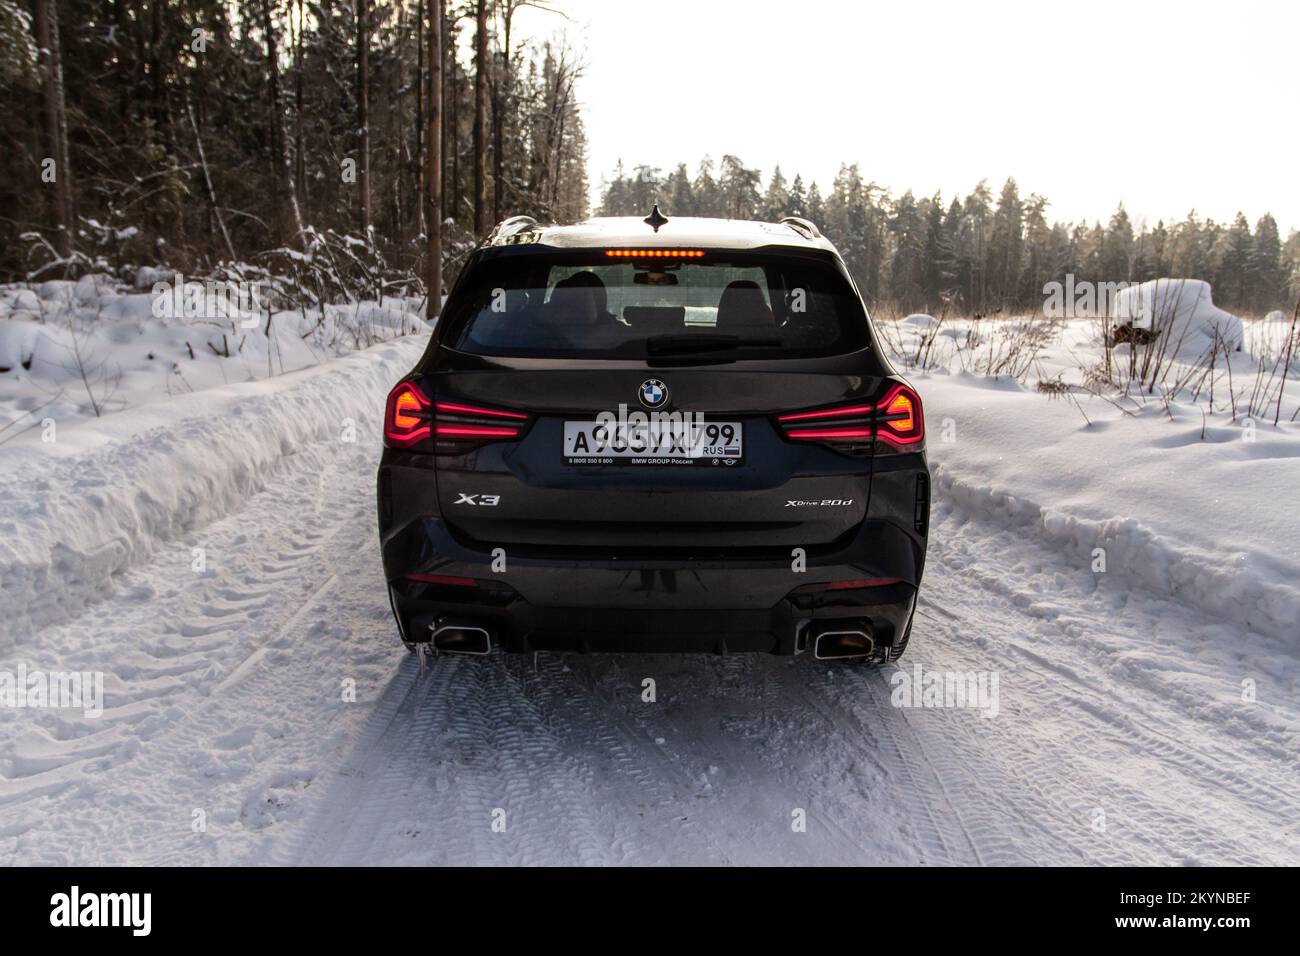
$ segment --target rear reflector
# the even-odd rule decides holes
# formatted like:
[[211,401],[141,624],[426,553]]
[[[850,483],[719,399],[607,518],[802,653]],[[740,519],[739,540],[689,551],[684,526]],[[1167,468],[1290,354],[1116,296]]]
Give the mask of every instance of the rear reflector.
[[478,586],[478,582],[472,578],[421,573],[414,573],[405,576],[406,580],[439,585],[474,588]]
[[827,585],[825,590],[843,590],[867,588],[883,587],[901,583],[901,579],[895,578],[868,578],[866,579],[856,579],[834,582]]

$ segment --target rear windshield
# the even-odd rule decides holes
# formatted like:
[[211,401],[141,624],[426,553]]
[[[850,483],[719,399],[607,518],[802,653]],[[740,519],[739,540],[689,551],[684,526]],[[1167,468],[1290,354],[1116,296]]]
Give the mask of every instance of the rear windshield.
[[706,251],[694,258],[624,258],[606,255],[604,249],[576,252],[529,253],[491,258],[478,264],[444,309],[442,340],[455,349],[476,354],[522,357],[646,358],[664,355],[724,352],[755,358],[831,355],[854,351],[868,344],[865,312],[851,286],[832,261],[820,258]]

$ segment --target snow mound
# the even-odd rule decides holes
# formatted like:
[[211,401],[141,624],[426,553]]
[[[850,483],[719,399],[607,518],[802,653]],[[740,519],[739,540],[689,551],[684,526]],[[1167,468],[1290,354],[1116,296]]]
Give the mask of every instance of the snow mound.
[[286,459],[316,443],[363,440],[356,436],[376,433],[388,390],[415,363],[427,339],[411,335],[297,372],[188,394],[76,425],[58,424],[55,441],[45,442],[34,431],[0,447],[0,649],[14,645],[34,629],[69,618],[113,590],[113,575],[145,562],[160,546],[242,507],[247,497],[261,489]]
[[386,296],[382,302],[354,302],[300,310],[248,311],[252,296],[241,296],[235,286],[189,282],[168,288],[174,274],[156,269],[140,269],[135,281],[150,283],[136,292],[103,275],[87,275],[75,281],[53,280],[33,285],[0,286],[0,428],[11,425],[7,437],[49,418],[63,425],[194,392],[315,366],[335,356],[425,328],[418,300]]
[[938,324],[938,320],[930,315],[921,313],[914,313],[901,320],[902,324],[924,329],[933,327]]
[[1241,347],[1243,340],[1243,323],[1238,317],[1213,305],[1211,285],[1203,280],[1160,278],[1125,288],[1117,293],[1112,304],[1111,317],[1119,324],[1150,330],[1167,336],[1167,354],[1175,354],[1193,359],[1208,353],[1217,339],[1233,351]]

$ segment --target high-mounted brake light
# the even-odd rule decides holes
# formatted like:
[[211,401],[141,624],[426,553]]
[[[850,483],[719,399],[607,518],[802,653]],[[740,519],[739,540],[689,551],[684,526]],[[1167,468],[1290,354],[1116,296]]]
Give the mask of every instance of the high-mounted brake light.
[[449,442],[468,442],[518,439],[529,423],[529,414],[450,401],[431,402],[415,382],[407,381],[399,384],[389,395],[385,418],[384,442],[391,447],[409,448],[426,439],[433,438]]
[[605,256],[612,258],[699,258],[705,255],[704,250],[690,249],[657,248],[659,249],[606,249]]
[[391,447],[405,448],[431,436],[430,401],[414,382],[401,382],[388,395],[385,415],[384,442]]
[[871,440],[878,440],[898,450],[909,450],[923,442],[924,431],[920,400],[913,390],[903,384],[895,384],[878,404],[859,403],[779,415],[776,421],[788,440],[821,442],[849,449],[864,449]]

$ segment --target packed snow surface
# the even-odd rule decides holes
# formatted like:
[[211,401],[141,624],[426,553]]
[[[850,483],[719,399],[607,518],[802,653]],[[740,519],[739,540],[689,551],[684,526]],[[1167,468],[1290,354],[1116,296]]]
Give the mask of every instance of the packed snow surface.
[[[925,400],[935,492],[929,559],[912,645],[897,667],[827,666],[806,657],[660,655],[440,658],[424,673],[398,642],[387,604],[375,530],[373,485],[384,396],[426,341],[412,336],[272,379],[220,387],[61,428],[52,444],[32,433],[0,447],[0,670],[103,672],[103,716],[47,708],[0,711],[0,855],[17,863],[634,864],[687,863],[1300,864],[1298,737],[1300,510],[1290,506],[1300,473],[1298,426],[1257,423],[1255,434],[1179,405],[1127,414],[1099,398],[1055,402],[1015,382],[944,369],[911,376]],[[996,677],[995,706],[931,706],[904,691],[930,674]]]

